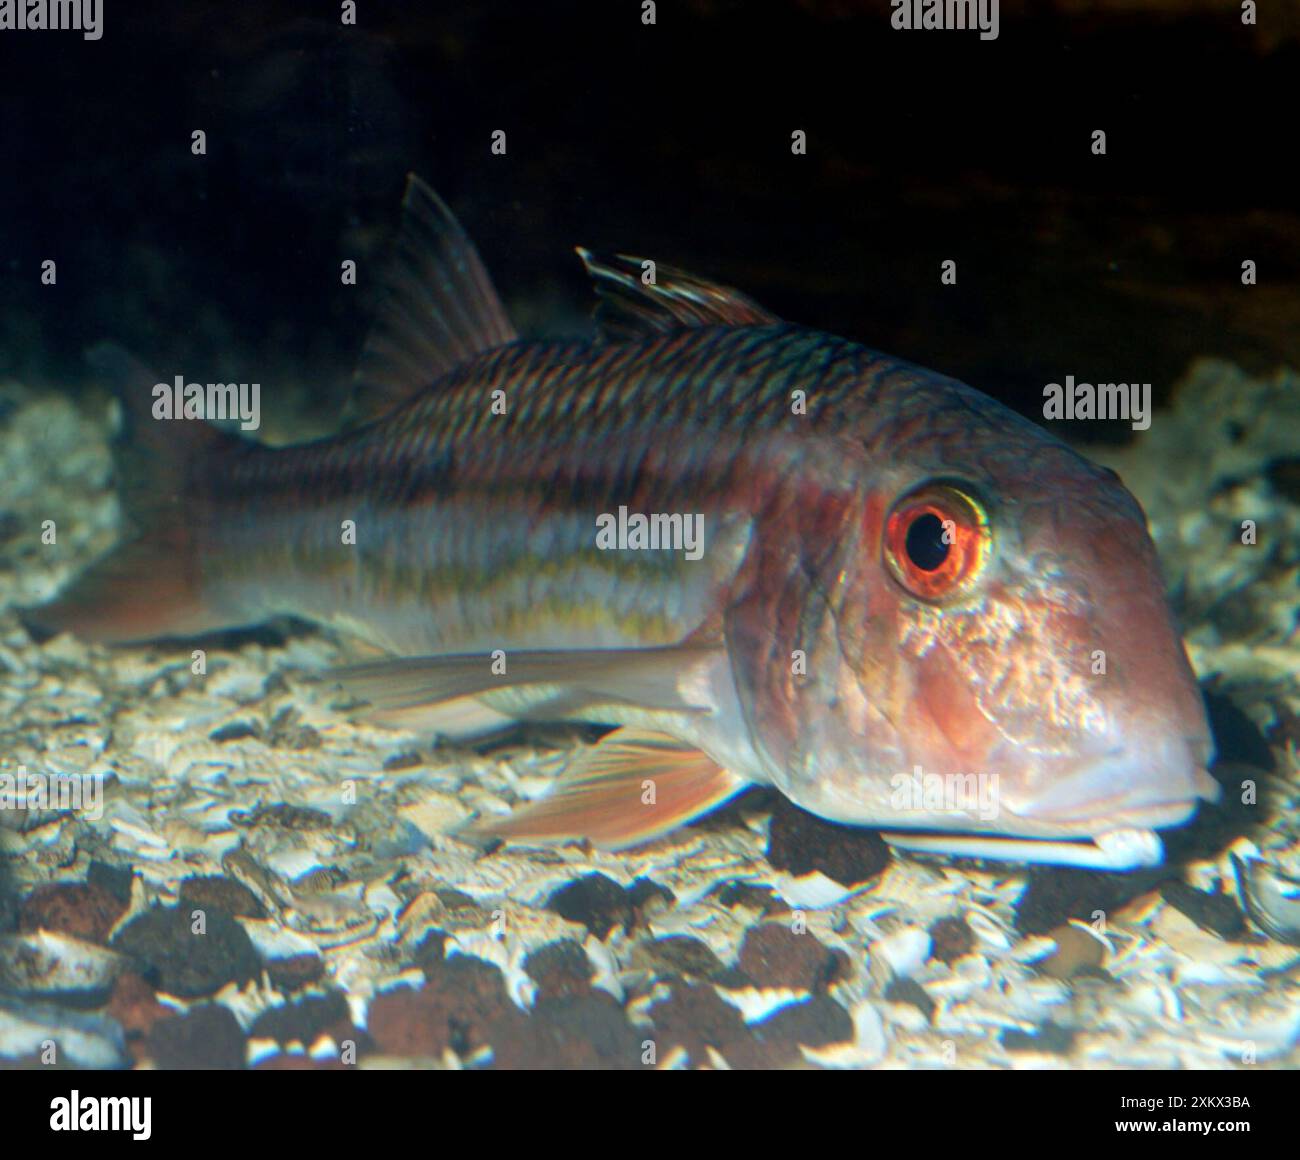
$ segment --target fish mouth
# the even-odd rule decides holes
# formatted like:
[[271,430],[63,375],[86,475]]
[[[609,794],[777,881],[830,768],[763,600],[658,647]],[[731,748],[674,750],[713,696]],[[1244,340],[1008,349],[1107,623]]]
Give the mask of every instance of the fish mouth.
[[1129,871],[1161,864],[1164,856],[1163,844],[1155,831],[1183,824],[1194,814],[1201,801],[1216,801],[1223,791],[1206,769],[1212,750],[1209,741],[1198,734],[1140,750],[1119,747],[1102,755],[1076,760],[1064,775],[1022,802],[1001,800],[994,825],[974,825],[964,834],[956,831],[939,834],[881,833],[890,844],[909,851],[1030,864],[1058,865],[1108,871]]
[[1086,835],[1126,828],[1163,829],[1187,821],[1202,800],[1213,802],[1219,799],[1222,790],[1206,769],[1213,749],[1207,737],[1199,735],[1173,737],[1153,745],[1117,747],[1101,755],[1079,760],[1074,768],[1021,801],[1002,799],[1005,813],[1028,821],[1033,827],[1047,826]]

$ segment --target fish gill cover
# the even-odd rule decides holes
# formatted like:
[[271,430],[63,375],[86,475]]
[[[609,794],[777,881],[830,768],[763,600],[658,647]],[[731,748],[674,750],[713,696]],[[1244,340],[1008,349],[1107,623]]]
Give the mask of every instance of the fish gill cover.
[[[343,5],[310,16],[291,4],[146,3],[0,6],[0,132],[13,178],[0,193],[0,1060],[15,1068],[536,1068],[1215,1069],[1233,1094],[1300,1060],[1297,590],[1300,586],[1300,228],[1272,110],[1295,102],[1295,7],[864,2]],[[1193,1119],[1191,1106],[1130,1104],[1132,1085],[1102,1089],[1085,1110],[1109,1134],[1123,1109]],[[49,1126],[100,1125],[100,1106],[62,1087]]]

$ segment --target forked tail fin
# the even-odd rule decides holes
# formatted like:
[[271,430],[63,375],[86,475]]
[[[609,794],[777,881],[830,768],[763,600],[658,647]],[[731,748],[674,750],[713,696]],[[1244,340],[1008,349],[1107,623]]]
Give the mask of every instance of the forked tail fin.
[[122,404],[122,423],[113,448],[119,495],[123,511],[123,539],[119,546],[84,572],[52,602],[22,611],[22,617],[29,630],[44,638],[67,630],[91,642],[116,643],[195,634],[225,626],[204,609],[197,543],[204,508],[201,484],[215,455],[230,451],[240,441],[200,420],[160,420],[153,417],[153,388],[160,378],[118,346],[102,343],[87,354],[90,364],[113,388]]

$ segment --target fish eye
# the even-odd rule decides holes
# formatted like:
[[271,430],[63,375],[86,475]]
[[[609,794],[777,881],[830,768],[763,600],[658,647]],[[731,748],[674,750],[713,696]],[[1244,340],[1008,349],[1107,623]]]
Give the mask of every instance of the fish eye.
[[885,524],[883,551],[889,573],[907,592],[925,601],[942,602],[967,590],[983,570],[991,541],[988,517],[982,505],[970,495],[950,484],[930,483],[905,495],[896,503]]

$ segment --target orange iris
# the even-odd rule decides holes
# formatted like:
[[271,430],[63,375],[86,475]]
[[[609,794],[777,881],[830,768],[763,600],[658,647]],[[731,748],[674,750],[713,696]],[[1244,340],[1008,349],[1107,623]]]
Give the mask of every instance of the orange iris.
[[900,499],[887,519],[884,535],[884,555],[891,574],[909,593],[923,600],[941,602],[968,589],[983,568],[991,539],[987,514],[974,498],[948,484],[929,484]]

